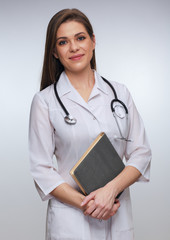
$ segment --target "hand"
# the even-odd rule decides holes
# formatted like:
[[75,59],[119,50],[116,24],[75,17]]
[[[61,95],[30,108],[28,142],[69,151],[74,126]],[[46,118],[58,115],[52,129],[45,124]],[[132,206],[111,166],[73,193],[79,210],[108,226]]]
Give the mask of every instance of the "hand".
[[[89,206],[93,204],[92,201],[94,200],[91,200],[88,204],[87,208],[85,208],[84,213],[86,215],[88,215],[92,217],[93,218],[99,219],[102,220],[107,220],[111,217],[116,214],[117,211],[120,206],[120,203],[118,199],[116,199],[114,204],[109,214],[105,215],[102,216],[102,213],[101,213],[97,215],[95,214],[98,212],[92,211],[92,213]],[[88,212],[91,212],[89,215]]]
[[87,204],[82,206],[82,210],[85,214],[85,212],[90,206],[92,206],[92,205],[94,202],[94,200],[90,200]]
[[[84,206],[84,213],[85,215],[89,215],[94,218],[106,220],[108,219],[115,214],[120,206],[119,200],[117,198],[115,201],[115,195],[112,187],[108,184],[107,185],[91,193],[86,197],[85,198],[82,203],[81,206]],[[90,203],[90,206],[87,204]],[[93,200],[93,202],[90,201]]]

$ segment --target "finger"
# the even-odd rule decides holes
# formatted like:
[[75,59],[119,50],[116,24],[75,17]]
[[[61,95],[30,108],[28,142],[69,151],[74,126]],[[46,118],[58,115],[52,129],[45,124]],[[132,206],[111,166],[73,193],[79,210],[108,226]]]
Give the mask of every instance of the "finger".
[[120,204],[119,200],[116,200],[116,204],[115,202],[113,206],[111,209],[104,212],[101,218],[104,220],[106,220],[110,218],[111,216],[115,215],[117,211],[120,206]]
[[101,220],[107,220],[113,216],[108,215],[110,216],[108,216],[103,218],[102,216]]
[[83,206],[87,204],[90,200],[94,199],[94,195],[95,196],[94,192],[92,193],[89,194],[89,195],[85,197],[81,204],[81,206]]
[[119,199],[115,199],[115,200],[114,204],[119,203],[120,205]]
[[118,199],[115,204],[114,202],[113,208],[118,209],[120,207],[120,203]]
[[95,211],[96,207],[94,203],[92,204],[84,211],[84,215],[89,215],[93,213]]
[[116,211],[114,210],[108,213],[107,211],[107,213],[105,212],[101,218],[103,220],[107,220],[111,217],[115,215]]
[[102,219],[102,217],[105,211],[105,209],[96,209],[91,215],[93,218]]

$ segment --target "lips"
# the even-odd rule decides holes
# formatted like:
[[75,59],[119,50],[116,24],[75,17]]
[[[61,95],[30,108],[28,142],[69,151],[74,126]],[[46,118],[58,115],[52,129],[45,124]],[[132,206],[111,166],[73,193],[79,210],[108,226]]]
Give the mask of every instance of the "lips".
[[68,59],[70,59],[74,61],[79,60],[85,55],[83,54],[77,54],[72,56]]

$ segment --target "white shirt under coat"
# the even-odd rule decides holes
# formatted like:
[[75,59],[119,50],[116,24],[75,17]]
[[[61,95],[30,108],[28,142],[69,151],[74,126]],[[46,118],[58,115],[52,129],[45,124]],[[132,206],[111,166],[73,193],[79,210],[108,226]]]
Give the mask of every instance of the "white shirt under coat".
[[[117,139],[120,135],[109,104],[114,97],[112,90],[103,80],[98,73],[95,72],[95,83],[87,104],[84,100],[71,84],[64,71],[60,77],[57,86],[59,96],[70,114],[77,119],[77,124],[73,125],[68,125],[64,120],[65,114],[58,102],[55,96],[53,84],[34,96],[31,108],[29,132],[29,143],[30,155],[31,173],[36,184],[37,189],[40,195],[43,200],[49,200],[47,218],[47,240],[64,240],[68,239],[81,240],[98,240],[102,239],[109,240],[133,240],[133,225],[132,220],[130,196],[128,187],[120,197],[120,207],[115,215],[107,221],[100,221],[83,215],[82,211],[66,204],[60,202],[49,193],[56,188],[56,187],[65,182],[69,184],[74,188],[79,189],[69,173],[70,170],[83,154],[99,133],[105,132],[114,146],[122,160],[125,159],[127,166],[132,166],[138,169],[142,175],[138,181],[149,181],[149,175],[151,155],[151,151],[147,139],[143,123],[130,94],[125,86],[116,82],[111,82],[115,89],[119,99],[125,103],[129,111],[127,124],[125,119],[119,121],[121,128],[123,134],[133,141],[129,142],[122,141]],[[57,169],[54,161],[55,154],[57,161]]]

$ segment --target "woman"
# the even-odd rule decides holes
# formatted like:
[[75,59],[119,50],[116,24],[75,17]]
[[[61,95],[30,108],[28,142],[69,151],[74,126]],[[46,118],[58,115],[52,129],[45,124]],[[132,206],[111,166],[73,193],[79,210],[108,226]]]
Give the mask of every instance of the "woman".
[[[31,170],[38,192],[43,200],[49,200],[47,215],[47,223],[46,240],[68,239],[81,240],[97,240],[101,239],[110,240],[112,239],[117,240],[122,239],[129,240],[133,240],[133,229],[130,196],[128,187],[136,181],[148,181],[151,156],[151,153],[142,121],[137,111],[130,94],[125,86],[115,82],[111,82],[119,98],[126,106],[128,110],[128,120],[125,118],[124,109],[120,103],[116,103],[118,117],[114,118],[110,108],[110,103],[114,97],[112,89],[101,77],[96,71],[95,52],[95,36],[91,24],[85,15],[77,9],[65,9],[53,16],[48,26],[42,78],[41,83],[41,91],[35,95],[31,107],[29,137]],[[103,187],[93,192],[89,195],[85,197],[71,177],[69,172],[82,155],[100,132],[105,132],[121,158],[126,160],[126,167],[118,176]],[[71,117],[71,125],[64,121],[65,113],[60,104],[60,99],[66,108],[75,118]],[[57,165],[56,167],[52,156],[55,155],[57,160]],[[124,191],[118,200],[115,196]],[[60,98],[56,98],[55,93],[56,89]]]

